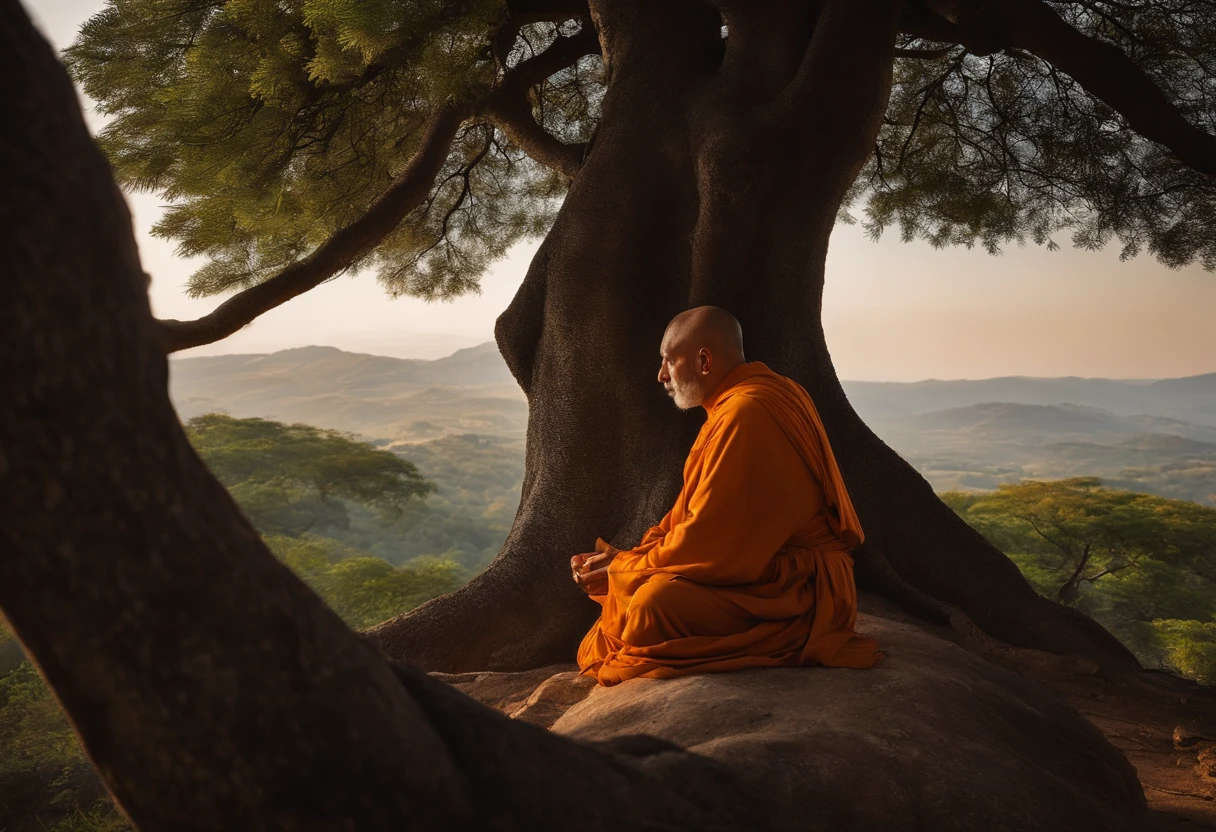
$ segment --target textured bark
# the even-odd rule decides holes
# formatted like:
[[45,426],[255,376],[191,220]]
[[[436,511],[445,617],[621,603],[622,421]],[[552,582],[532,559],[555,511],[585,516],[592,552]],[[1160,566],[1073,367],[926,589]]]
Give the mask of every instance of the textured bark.
[[278,829],[282,830],[561,829],[577,818],[579,829],[749,829],[755,807],[720,765],[675,750],[679,764],[652,775],[622,755],[570,741],[494,712],[410,667],[394,666],[366,640],[360,638],[268,552],[247,520],[191,449],[167,396],[167,361],[158,340],[126,207],[104,160],[88,135],[67,76],[14,0],[0,2],[0,190],[0,231],[7,254],[0,300],[0,609],[64,707],[108,788],[140,830]]
[[723,19],[699,2],[591,3],[609,78],[600,128],[551,232],[541,246],[518,295],[497,322],[497,343],[531,403],[526,468],[520,512],[498,559],[468,586],[372,630],[388,653],[439,671],[514,670],[567,660],[599,609],[571,584],[569,556],[590,550],[597,534],[628,547],[666,511],[678,490],[682,461],[704,414],[677,412],[655,381],[657,349],[666,321],[687,307],[710,302],[733,310],[743,325],[748,356],[800,381],[817,402],[869,538],[857,555],[859,580],[930,616],[945,620],[959,608],[986,632],[1011,644],[1135,667],[1133,656],[1093,620],[1037,596],[1013,564],[937,499],[928,483],[866,427],[847,401],[832,365],[820,320],[826,247],[841,199],[872,148],[886,103],[900,2],[719,2],[730,28],[726,46],[718,34]]

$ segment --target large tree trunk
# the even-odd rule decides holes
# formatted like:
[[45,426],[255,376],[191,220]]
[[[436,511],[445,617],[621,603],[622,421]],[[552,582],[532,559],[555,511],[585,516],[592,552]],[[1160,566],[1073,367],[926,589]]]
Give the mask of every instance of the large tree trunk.
[[[413,668],[395,665],[357,635],[267,550],[248,521],[191,449],[167,395],[167,363],[150,310],[128,213],[107,165],[88,135],[69,80],[15,0],[0,0],[0,180],[0,235],[6,255],[0,306],[0,610],[58,697],[108,788],[139,830],[228,830],[562,829],[576,820],[580,829],[747,829],[766,824],[763,810],[723,766],[653,741],[646,750],[580,744],[491,710]],[[660,751],[674,764],[646,769],[630,757]]]
[[[521,509],[498,559],[468,586],[377,627],[374,632],[388,653],[438,671],[513,670],[572,660],[576,644],[599,610],[572,585],[568,557],[590,550],[597,534],[620,546],[631,546],[669,507],[679,489],[681,466],[704,412],[678,413],[656,381],[658,344],[668,319],[689,306],[712,303],[732,310],[743,324],[747,355],[804,384],[818,405],[869,540],[856,554],[859,580],[939,617],[958,608],[989,634],[1012,645],[1136,666],[1130,653],[1093,620],[1038,596],[1009,561],[937,499],[928,483],[866,427],[849,405],[832,365],[820,320],[827,244],[842,198],[874,144],[889,92],[899,1],[815,4],[786,0],[722,3],[722,18],[701,2],[591,3],[610,76],[599,129],[555,223],[512,304],[498,320],[497,343],[531,404]],[[730,28],[725,44],[719,33],[724,19]]]

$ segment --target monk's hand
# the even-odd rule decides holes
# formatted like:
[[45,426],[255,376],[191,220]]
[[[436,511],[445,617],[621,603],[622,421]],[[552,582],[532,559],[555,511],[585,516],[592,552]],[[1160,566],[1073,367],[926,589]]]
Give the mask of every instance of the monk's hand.
[[571,564],[574,581],[585,592],[589,595],[598,595],[605,594],[608,589],[608,566],[617,553],[616,548],[610,548],[606,551],[576,555],[571,558]]

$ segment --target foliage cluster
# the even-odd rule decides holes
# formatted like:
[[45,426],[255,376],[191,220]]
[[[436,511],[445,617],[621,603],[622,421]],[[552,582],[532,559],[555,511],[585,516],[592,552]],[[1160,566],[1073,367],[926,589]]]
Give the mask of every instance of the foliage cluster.
[[263,535],[280,537],[325,537],[334,556],[367,555],[403,565],[419,557],[432,556],[454,561],[473,573],[485,567],[499,550],[518,508],[523,470],[523,447],[519,441],[470,434],[452,435],[426,442],[370,445],[338,432],[259,419],[240,419],[214,413],[192,418],[187,426],[193,445]]
[[[1015,47],[982,56],[958,45],[929,60],[897,60],[890,101],[875,152],[853,188],[854,197],[865,195],[868,231],[877,238],[887,226],[897,225],[904,239],[924,238],[935,246],[980,244],[992,253],[1008,243],[1029,241],[1055,248],[1053,232],[1070,230],[1073,244],[1092,251],[1118,238],[1124,259],[1145,251],[1173,269],[1198,260],[1209,270],[1216,269],[1216,236],[1212,235],[1216,204],[1216,179],[1187,167],[1168,149],[1133,132],[1123,115],[1091,94],[1061,68]],[[1216,132],[1216,91],[1211,68],[1216,57],[1216,17],[1210,4],[1167,0],[1147,4],[1051,2],[1053,9],[1078,31],[1118,47],[1161,88],[1186,121],[1210,133]],[[932,48],[938,45],[906,37],[903,47]]]
[[[559,32],[555,23],[531,23],[522,28],[520,41],[497,61],[490,42],[507,17],[503,0],[284,0],[272,4],[253,0],[115,0],[88,21],[64,56],[72,74],[110,120],[99,138],[124,188],[157,192],[172,203],[153,233],[178,241],[180,254],[206,256],[211,261],[190,278],[190,294],[204,296],[254,285],[307,256],[338,231],[360,218],[401,176],[424,140],[429,116],[446,104],[483,102],[504,71],[549,44]],[[480,273],[519,239],[544,233],[565,185],[554,172],[537,164],[490,123],[472,119],[462,127],[427,198],[356,268],[372,266],[390,293],[435,298],[475,291]],[[590,103],[582,88],[599,60],[589,60],[542,82],[545,104],[535,116],[546,128],[574,142],[587,138]]]
[[[73,75],[110,121],[99,138],[125,188],[157,192],[170,204],[155,233],[178,242],[181,253],[210,259],[189,283],[193,296],[211,295],[251,286],[300,261],[361,217],[397,183],[421,146],[431,114],[455,102],[470,111],[425,199],[354,268],[372,267],[391,293],[443,298],[477,290],[480,274],[516,240],[545,233],[567,185],[565,178],[535,162],[487,115],[489,101],[515,67],[588,23],[574,6],[564,21],[511,21],[504,0],[285,0],[270,4],[252,0],[111,0],[85,24],[64,57]],[[1065,70],[1020,48],[975,49],[901,34],[899,44],[910,56],[895,61],[891,97],[876,146],[848,201],[861,200],[873,236],[896,224],[906,239],[922,237],[937,246],[979,244],[994,252],[1010,242],[1054,245],[1053,234],[1066,229],[1077,246],[1093,249],[1119,239],[1125,258],[1146,250],[1172,268],[1195,262],[1216,269],[1216,181],[1185,165],[1171,150],[1132,131],[1126,116],[1091,93]],[[1210,134],[1215,130],[1216,15],[1210,2],[1080,3],[1051,1],[1050,6],[1072,30],[1116,48],[1164,94],[1185,122]],[[570,144],[586,142],[598,124],[606,77],[598,54],[564,63],[517,102],[551,138]]]
[[1039,593],[1085,612],[1121,639],[1146,666],[1165,668],[1207,684],[1216,684],[1216,509],[1190,502],[1103,487],[1100,478],[1084,477],[1051,482],[1028,482],[1001,486],[994,493],[947,492],[940,496],[965,520],[1011,558]]
[[465,568],[451,558],[420,556],[399,567],[335,536],[350,532],[352,513],[357,513],[363,529],[409,527],[407,512],[421,512],[422,499],[436,491],[435,485],[421,475],[415,465],[396,454],[335,431],[256,418],[241,419],[214,412],[190,419],[185,430],[205,463],[238,502],[276,556],[290,567],[354,628],[366,628],[458,587],[468,578]]
[[193,446],[263,534],[299,535],[308,531],[349,527],[348,505],[357,504],[377,511],[388,520],[399,518],[408,503],[432,492],[435,487],[424,479],[412,463],[340,433],[300,424],[290,425],[258,418],[239,419],[213,412],[190,419],[185,428]]
[[410,459],[436,487],[425,502],[415,501],[407,505],[399,522],[391,526],[372,520],[364,507],[352,506],[350,528],[329,533],[333,538],[394,563],[403,563],[425,554],[453,559],[472,572],[480,571],[495,557],[507,535],[519,506],[524,464],[522,443],[514,440],[467,434],[450,436],[423,443],[394,445],[392,450]]
[[327,538],[309,535],[297,537],[275,535],[266,537],[266,542],[276,556],[302,578],[354,629],[365,629],[410,609],[430,599],[454,590],[464,583],[468,573],[453,560],[426,556],[417,557],[404,566],[395,566],[380,558],[368,556]]

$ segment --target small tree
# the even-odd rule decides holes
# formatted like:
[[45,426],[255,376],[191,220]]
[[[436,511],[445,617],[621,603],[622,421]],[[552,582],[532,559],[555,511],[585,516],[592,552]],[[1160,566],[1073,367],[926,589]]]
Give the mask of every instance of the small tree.
[[963,518],[1014,559],[1038,590],[1093,616],[1124,641],[1142,660],[1154,665],[1165,662],[1198,678],[1211,627],[1216,617],[1216,509],[1185,501],[1102,487],[1098,478],[1076,478],[1053,482],[1028,482],[1002,486],[994,493],[965,494],[950,491],[942,496]]
[[1055,592],[1058,600],[1069,605],[1077,600],[1081,586],[1127,569],[1139,569],[1143,558],[1171,559],[1208,574],[1216,574],[1216,511],[1190,503],[1140,493],[1102,488],[1100,478],[1085,477],[1053,482],[1034,482],[999,486],[997,493],[976,498],[967,508],[968,517],[981,523],[990,536],[1001,535],[998,529],[1030,543],[1019,550],[1056,555],[1064,579]]
[[295,535],[328,527],[346,528],[350,523],[345,500],[376,508],[389,519],[399,517],[406,506],[436,490],[410,462],[389,451],[380,450],[349,435],[302,424],[289,425],[260,418],[237,419],[220,413],[197,416],[186,423],[187,436],[208,466],[229,490],[261,532]]

